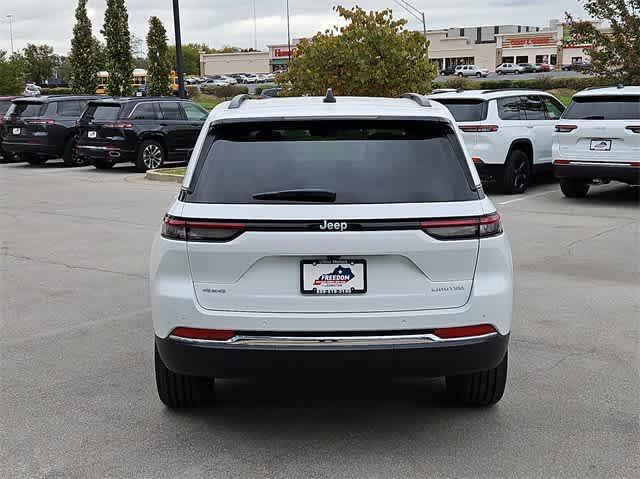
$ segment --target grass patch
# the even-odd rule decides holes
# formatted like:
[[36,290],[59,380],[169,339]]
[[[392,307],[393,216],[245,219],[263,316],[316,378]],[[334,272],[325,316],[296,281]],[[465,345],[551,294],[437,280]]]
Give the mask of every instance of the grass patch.
[[225,98],[221,98],[213,95],[201,94],[194,97],[194,101],[198,103],[203,107],[208,110],[212,109],[220,103],[227,100]]
[[576,90],[571,89],[567,88],[561,88],[557,89],[546,90],[547,92],[555,96],[566,106],[570,104],[572,96],[576,93]]
[[186,167],[176,167],[174,168],[162,168],[157,170],[158,173],[168,174],[171,175],[184,176],[186,169]]

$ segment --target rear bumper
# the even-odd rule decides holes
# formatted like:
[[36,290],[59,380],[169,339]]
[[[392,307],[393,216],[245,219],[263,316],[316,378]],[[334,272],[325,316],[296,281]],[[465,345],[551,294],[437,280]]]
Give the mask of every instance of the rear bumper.
[[78,147],[78,151],[80,155],[91,160],[106,160],[113,163],[124,162],[135,162],[137,156],[136,151],[113,146],[104,146],[84,145],[80,144]]
[[496,334],[482,337],[443,342],[417,342],[413,344],[330,346],[243,346],[223,344],[219,341],[197,341],[178,339],[174,337],[160,338],[156,336],[155,340],[160,356],[167,367],[176,373],[206,377],[249,377],[273,375],[284,375],[303,371],[342,374],[354,372],[409,376],[438,377],[480,371],[496,367],[504,357],[508,347],[509,335]]
[[50,144],[45,141],[40,141],[32,140],[29,142],[5,140],[2,141],[2,149],[7,152],[17,154],[22,154],[24,153],[52,157],[58,157],[62,155],[62,147]]
[[555,176],[560,179],[584,180],[589,182],[595,179],[617,181],[635,185],[640,184],[640,168],[631,166],[630,164],[623,164],[619,165],[611,163],[573,161],[568,164],[560,164],[554,163],[553,168]]

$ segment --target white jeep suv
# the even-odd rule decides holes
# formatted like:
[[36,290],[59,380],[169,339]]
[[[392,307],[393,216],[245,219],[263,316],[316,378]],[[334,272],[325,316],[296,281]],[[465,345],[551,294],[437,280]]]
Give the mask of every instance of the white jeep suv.
[[521,193],[525,191],[532,179],[534,173],[546,169],[550,171],[552,167],[552,135],[556,124],[565,108],[554,96],[544,92],[533,90],[470,90],[457,92],[436,94],[429,97],[448,107],[462,132],[462,137],[483,180],[496,181],[505,193]]
[[554,174],[559,178],[562,191],[568,197],[584,197],[592,184],[601,184],[613,181],[618,181],[632,185],[640,185],[640,86],[620,86],[584,90],[575,94],[570,105],[564,113],[561,122],[556,125],[553,140]]
[[444,107],[415,93],[399,98],[334,97],[329,91],[326,97],[250,99],[244,94],[214,108],[200,134],[178,198],[170,207],[152,247],[150,278],[157,386],[160,399],[171,408],[196,406],[211,389],[213,378],[260,376],[291,372],[343,374],[368,373],[447,377],[447,388],[457,400],[476,405],[494,404],[501,398],[506,382],[508,342],[512,315],[512,262],[509,244],[494,206],[484,194],[478,176],[463,148],[452,116]]

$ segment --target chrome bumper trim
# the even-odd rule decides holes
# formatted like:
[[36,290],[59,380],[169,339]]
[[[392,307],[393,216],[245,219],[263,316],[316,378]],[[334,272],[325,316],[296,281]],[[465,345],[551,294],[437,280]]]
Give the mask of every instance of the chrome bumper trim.
[[497,336],[497,332],[482,335],[453,338],[442,338],[430,333],[424,334],[402,335],[356,336],[263,336],[237,335],[227,340],[207,340],[188,338],[172,335],[168,337],[174,340],[196,345],[252,346],[269,346],[273,347],[288,346],[385,346],[431,343],[446,343],[487,338]]

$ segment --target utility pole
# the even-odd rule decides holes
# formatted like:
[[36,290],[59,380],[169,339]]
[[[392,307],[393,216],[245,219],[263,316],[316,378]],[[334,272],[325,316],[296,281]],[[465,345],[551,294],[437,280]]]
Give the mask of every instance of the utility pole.
[[254,40],[254,50],[257,51],[257,29],[256,8],[256,0],[252,0],[253,16],[254,30],[253,34]]
[[400,6],[412,16],[418,20],[422,22],[423,28],[423,32],[425,44],[425,51],[427,47],[427,35],[426,24],[425,13],[407,1],[405,0],[394,0],[396,4]]
[[290,25],[289,4],[289,0],[286,0],[287,20],[287,33],[288,55],[288,60],[287,69],[288,69],[291,59],[291,44],[290,29]]
[[185,98],[184,73],[184,65],[181,41],[180,21],[179,12],[179,0],[173,0],[173,11],[175,32],[176,54],[176,61],[178,80],[178,96],[181,98]]
[[15,54],[14,53],[13,34],[12,25],[14,16],[16,15],[10,14],[5,15],[7,16],[5,17],[9,19],[10,33],[10,37],[11,55]]

